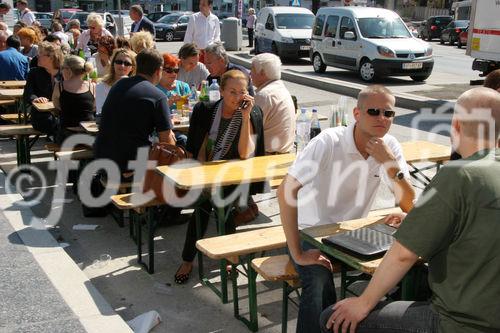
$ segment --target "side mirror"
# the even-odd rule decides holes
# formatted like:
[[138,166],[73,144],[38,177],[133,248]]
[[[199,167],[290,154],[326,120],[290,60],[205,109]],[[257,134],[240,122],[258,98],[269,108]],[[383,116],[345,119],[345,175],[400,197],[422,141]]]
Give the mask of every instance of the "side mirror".
[[344,35],[344,39],[349,40],[354,40],[356,38],[354,32],[352,31],[346,31]]

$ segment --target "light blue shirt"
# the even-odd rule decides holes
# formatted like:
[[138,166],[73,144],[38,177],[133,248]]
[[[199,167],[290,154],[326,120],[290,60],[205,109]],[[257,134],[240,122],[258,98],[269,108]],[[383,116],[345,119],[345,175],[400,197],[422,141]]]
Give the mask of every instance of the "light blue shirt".
[[[190,86],[186,83],[181,81],[175,80],[175,88],[171,90],[168,90],[159,84],[156,87],[166,95],[168,99],[175,95],[183,96],[188,95],[191,93]],[[175,103],[171,106],[169,106],[171,110],[176,108],[176,103]]]

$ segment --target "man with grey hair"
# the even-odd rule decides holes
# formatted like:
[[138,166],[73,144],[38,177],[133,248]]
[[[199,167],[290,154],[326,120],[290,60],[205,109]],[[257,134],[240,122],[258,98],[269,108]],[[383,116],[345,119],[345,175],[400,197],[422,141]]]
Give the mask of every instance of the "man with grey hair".
[[0,20],[0,31],[6,31],[9,36],[12,35],[13,32],[10,30],[5,22],[1,22]]
[[387,134],[392,124],[395,113],[395,98],[387,88],[379,85],[365,87],[358,95],[358,103],[352,112],[356,121],[347,127],[341,126],[325,130],[308,143],[304,150],[300,153],[277,191],[281,219],[289,251],[300,277],[302,288],[297,325],[297,332],[320,333],[319,319],[322,311],[336,301],[336,296],[330,260],[315,247],[300,239],[299,230],[308,227],[326,225],[367,216],[382,180],[392,191],[402,210],[406,212],[412,208],[415,195],[409,180],[410,176],[401,146],[393,136]]
[[243,72],[248,78],[248,91],[251,96],[254,96],[254,92],[253,85],[251,80],[249,71],[243,67],[229,62],[229,58],[225,49],[222,44],[223,43],[218,42],[209,45],[205,50],[205,65],[211,74],[207,78],[209,86],[214,78],[220,86],[220,77],[227,71],[235,69]]
[[263,113],[264,136],[266,153],[270,154],[277,153],[286,153],[292,150],[295,137],[295,107],[291,96],[281,79],[281,62],[279,57],[273,54],[267,53],[263,53],[253,57],[251,69],[251,78],[256,88],[255,101],[256,105],[260,107]]
[[139,5],[132,5],[129,10],[129,15],[133,22],[131,28],[131,35],[136,32],[142,31],[146,31],[152,34],[154,38],[156,36],[155,32],[155,28],[153,22],[146,17],[144,15],[142,7]]
[[[462,155],[462,160],[452,161],[444,166],[426,188],[407,217],[390,215],[385,222],[397,219],[400,224],[394,243],[375,272],[371,281],[361,296],[343,300],[321,313],[322,332],[355,332],[426,332],[430,333],[481,332],[500,332],[500,303],[498,299],[500,292],[500,245],[500,149],[497,142],[500,131],[500,94],[489,88],[480,87],[466,91],[457,100],[451,126],[451,139],[454,149]],[[429,284],[433,294],[430,302],[379,302],[403,277],[420,258],[428,262]]]
[[68,25],[68,31],[72,29],[76,29],[80,31],[81,29],[81,25],[79,20],[77,19],[72,19],[68,22],[67,27]]

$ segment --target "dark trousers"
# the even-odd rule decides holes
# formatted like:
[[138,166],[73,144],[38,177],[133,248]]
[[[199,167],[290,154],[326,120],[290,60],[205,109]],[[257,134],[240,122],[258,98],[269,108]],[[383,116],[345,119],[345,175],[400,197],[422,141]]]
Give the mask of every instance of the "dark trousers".
[[31,122],[34,129],[41,132],[51,136],[55,136],[58,130],[58,121],[56,117],[52,113],[48,112],[42,112],[34,111],[32,107],[31,116]]
[[[187,230],[182,256],[183,261],[189,262],[193,261],[197,253],[196,245],[196,241],[199,239],[196,234],[196,217],[194,213],[190,219]],[[213,209],[211,203],[207,200],[198,207],[200,217],[201,233],[201,238],[205,235],[208,225],[210,215]],[[232,211],[225,223],[225,233],[230,234],[235,232],[235,227],[233,217],[233,213]],[[223,189],[223,196],[226,197],[233,191],[234,187],[231,186]],[[234,210],[232,205],[226,209],[224,213],[227,214],[229,210]]]
[[255,29],[251,28],[246,29],[248,30],[248,36],[249,42],[248,46],[251,47],[253,47],[254,34],[254,30]]
[[[336,302],[336,294],[332,272],[323,266],[317,265],[311,265],[303,266],[295,264],[296,269],[299,275],[302,287],[302,293],[300,297],[300,301],[296,332],[299,333],[317,333],[321,332],[319,322],[320,315],[328,306]],[[303,241],[302,246],[303,251],[316,248],[312,245]]]
[[[394,302],[380,302],[364,320],[359,323],[356,329],[356,333],[437,333],[439,324],[439,316],[431,307],[430,303],[426,302],[398,301]],[[321,328],[323,333],[332,332],[332,329],[326,330],[326,324],[330,317],[333,311],[330,305],[321,315],[320,322]]]

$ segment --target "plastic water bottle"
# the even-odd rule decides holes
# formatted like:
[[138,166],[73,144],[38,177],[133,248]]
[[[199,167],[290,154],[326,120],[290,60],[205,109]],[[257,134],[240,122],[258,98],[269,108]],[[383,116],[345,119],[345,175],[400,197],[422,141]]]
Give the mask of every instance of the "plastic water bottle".
[[213,79],[211,84],[209,88],[209,101],[212,103],[214,103],[220,100],[220,89],[216,79]]
[[309,141],[310,135],[311,122],[306,113],[308,111],[304,108],[301,108],[301,111],[296,121],[296,135],[297,153],[303,150]]
[[310,139],[312,139],[319,134],[320,134],[321,130],[320,124],[317,111],[317,108],[313,108],[312,111],[311,123],[310,134]]

